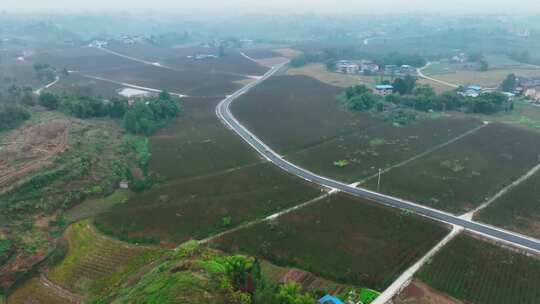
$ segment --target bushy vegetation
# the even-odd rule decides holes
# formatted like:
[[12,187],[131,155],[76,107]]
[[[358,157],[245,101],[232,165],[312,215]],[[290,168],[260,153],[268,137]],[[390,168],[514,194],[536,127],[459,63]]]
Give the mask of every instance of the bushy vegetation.
[[59,110],[69,115],[79,118],[103,117],[108,116],[112,118],[121,118],[123,126],[128,133],[149,135],[179,114],[181,110],[181,106],[178,100],[174,98],[164,90],[158,96],[136,99],[130,106],[126,99],[113,98],[110,100],[106,100],[96,97],[71,94],[57,94],[46,92],[40,95],[39,100],[40,104],[50,110]]
[[95,304],[108,303],[187,303],[262,304],[311,304],[315,302],[316,298],[313,294],[303,291],[300,285],[293,283],[289,283],[281,285],[268,280],[262,275],[258,260],[244,255],[226,255],[201,246],[195,241],[189,241],[179,246],[168,259],[159,263],[149,271],[131,278],[129,285],[110,292],[106,295],[94,298],[91,302]]
[[35,63],[33,66],[37,78],[41,81],[46,82],[50,82],[54,80],[56,76],[56,69],[48,64],[40,63]]
[[31,116],[29,111],[23,107],[18,105],[8,105],[4,106],[0,105],[0,131],[8,130],[16,127],[26,120],[28,120]]
[[509,100],[507,96],[499,92],[495,92],[483,93],[476,97],[463,96],[463,87],[455,91],[450,91],[437,95],[433,88],[429,85],[425,84],[421,85],[409,85],[407,80],[399,80],[399,78],[394,81],[396,88],[395,93],[386,96],[385,100],[392,103],[421,111],[447,111],[454,110],[469,113],[492,114],[503,111],[511,111],[513,108],[513,103]]
[[136,134],[151,134],[158,128],[164,125],[168,121],[176,117],[181,110],[179,103],[166,92],[162,92],[156,97],[136,100],[132,106],[128,108],[123,117],[123,126],[128,132]]

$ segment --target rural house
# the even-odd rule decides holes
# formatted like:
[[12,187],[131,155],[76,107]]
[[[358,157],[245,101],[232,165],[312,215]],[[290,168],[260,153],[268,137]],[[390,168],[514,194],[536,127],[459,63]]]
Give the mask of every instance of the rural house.
[[346,60],[341,60],[337,62],[336,66],[336,70],[341,73],[348,74],[357,74],[359,70],[359,65],[353,62]]
[[375,86],[375,91],[377,95],[384,96],[388,95],[393,93],[393,86],[391,85],[381,84]]

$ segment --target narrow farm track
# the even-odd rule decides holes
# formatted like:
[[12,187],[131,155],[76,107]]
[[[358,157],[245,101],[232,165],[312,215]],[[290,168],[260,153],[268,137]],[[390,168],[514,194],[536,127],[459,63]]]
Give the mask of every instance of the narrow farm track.
[[428,62],[425,66],[417,69],[417,73],[419,77],[424,79],[428,80],[447,86],[453,88],[459,88],[459,85],[454,83],[451,83],[444,81],[428,76],[423,73],[423,69],[424,70],[429,67],[432,63],[430,62]]
[[39,96],[44,89],[47,89],[53,86],[57,83],[59,82],[60,78],[59,76],[55,76],[55,80],[36,90],[34,93],[35,94]]
[[[163,91],[163,90],[152,88],[126,83],[113,80],[107,78],[101,77],[85,74],[79,74],[84,77],[95,80],[107,82],[131,88],[154,93],[159,93]],[[179,97],[190,97],[188,96],[180,93],[174,92],[169,92],[169,94]]]
[[[381,173],[385,173],[395,168],[403,166],[411,162],[421,158],[430,154],[462,139],[465,137],[475,133],[489,124],[490,123],[486,122],[485,123],[464,133],[445,142],[435,146],[429,149],[410,158],[391,166],[381,170]],[[370,176],[359,181],[357,184],[360,185],[378,176],[378,173]]]

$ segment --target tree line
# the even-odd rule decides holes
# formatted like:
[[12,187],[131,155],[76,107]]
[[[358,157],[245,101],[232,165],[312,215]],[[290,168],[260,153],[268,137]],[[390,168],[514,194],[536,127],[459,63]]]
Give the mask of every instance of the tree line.
[[[391,83],[387,81],[386,84],[391,84],[394,88],[393,93],[389,94],[384,97],[374,94],[372,90],[363,85],[359,85],[347,88],[340,98],[347,108],[354,111],[365,111],[376,110],[380,112],[384,110],[385,103],[420,111],[447,111],[451,110],[469,113],[491,114],[503,111],[509,111],[513,110],[513,104],[506,95],[499,92],[495,92],[483,93],[476,97],[466,96],[463,92],[463,87],[453,91],[444,92],[438,95],[430,85],[424,84],[418,85],[415,78],[409,75],[403,78],[397,78]],[[515,85],[512,81],[510,76],[509,85]]]
[[160,95],[136,99],[130,104],[127,99],[119,98],[113,98],[109,100],[104,100],[100,98],[88,96],[82,96],[74,94],[57,94],[49,92],[45,92],[39,96],[39,103],[46,108],[52,110],[58,110],[67,114],[78,118],[109,117],[122,120],[122,125],[127,132],[134,134],[141,134],[148,135],[152,133],[171,119],[177,116],[181,110],[181,106],[179,100],[172,97],[168,92],[164,91],[159,94]]

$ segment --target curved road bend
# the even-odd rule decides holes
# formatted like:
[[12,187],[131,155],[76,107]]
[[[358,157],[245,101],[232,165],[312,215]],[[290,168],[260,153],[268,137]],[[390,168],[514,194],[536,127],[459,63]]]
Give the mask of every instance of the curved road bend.
[[245,86],[220,102],[216,108],[216,114],[226,125],[232,129],[259,153],[273,164],[290,173],[310,182],[317,184],[326,188],[335,189],[354,196],[370,200],[387,206],[404,210],[408,210],[425,217],[444,223],[460,227],[479,235],[536,253],[540,253],[540,241],[535,239],[488,225],[465,219],[449,213],[431,208],[412,202],[361,188],[354,187],[332,179],[318,175],[303,168],[297,166],[284,159],[253,134],[234,117],[230,110],[230,105],[234,100],[273,75],[287,64],[288,62],[275,66],[271,69],[259,79]]

